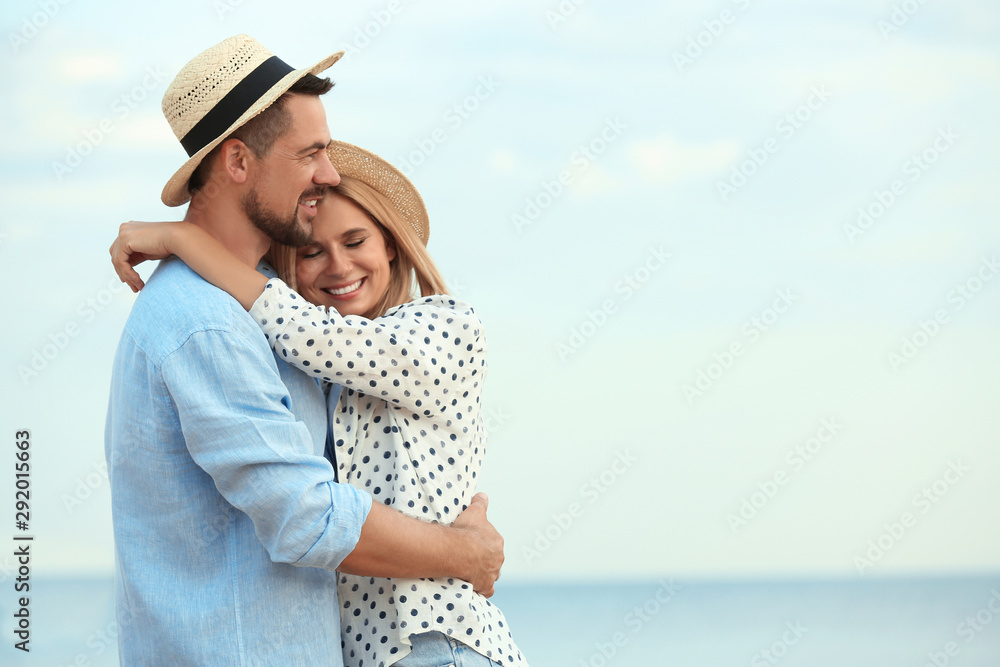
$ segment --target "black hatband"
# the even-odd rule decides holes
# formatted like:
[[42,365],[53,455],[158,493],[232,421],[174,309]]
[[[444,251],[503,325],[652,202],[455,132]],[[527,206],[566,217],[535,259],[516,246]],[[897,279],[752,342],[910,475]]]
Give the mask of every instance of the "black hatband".
[[273,56],[263,62],[251,72],[217,103],[180,141],[189,158],[220,136],[280,80],[295,69]]

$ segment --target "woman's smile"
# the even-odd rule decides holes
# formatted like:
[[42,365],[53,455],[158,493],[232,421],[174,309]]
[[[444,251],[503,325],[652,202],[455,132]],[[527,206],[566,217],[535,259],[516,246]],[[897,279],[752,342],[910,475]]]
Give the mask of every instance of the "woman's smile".
[[321,288],[321,290],[337,300],[348,300],[354,298],[367,278],[362,278],[345,286]]

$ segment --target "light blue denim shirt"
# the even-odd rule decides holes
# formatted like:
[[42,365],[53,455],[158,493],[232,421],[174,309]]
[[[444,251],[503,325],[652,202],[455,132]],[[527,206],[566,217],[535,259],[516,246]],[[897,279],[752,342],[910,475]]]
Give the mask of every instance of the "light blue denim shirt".
[[116,590],[120,657],[123,665],[342,665],[335,567],[354,549],[371,505],[371,496],[334,480],[333,468],[323,456],[328,424],[326,399],[318,382],[275,358],[258,327],[234,299],[201,279],[178,259],[164,260],[137,298],[121,338],[114,363],[105,437],[111,487],[116,557]]

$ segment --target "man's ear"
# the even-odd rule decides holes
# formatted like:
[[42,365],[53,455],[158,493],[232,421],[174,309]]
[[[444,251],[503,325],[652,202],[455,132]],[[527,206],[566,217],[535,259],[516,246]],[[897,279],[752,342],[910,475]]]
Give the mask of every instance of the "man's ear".
[[241,140],[234,138],[229,138],[220,145],[221,151],[220,160],[221,166],[232,181],[236,183],[244,183],[249,179],[248,170],[251,157],[249,148]]

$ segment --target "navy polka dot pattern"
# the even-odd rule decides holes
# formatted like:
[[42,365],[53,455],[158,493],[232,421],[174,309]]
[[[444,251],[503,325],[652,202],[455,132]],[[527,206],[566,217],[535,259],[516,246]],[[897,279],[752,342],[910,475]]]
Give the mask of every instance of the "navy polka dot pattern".
[[[481,323],[468,304],[447,296],[430,296],[397,307],[375,320],[341,315],[335,310],[312,305],[277,278],[271,279],[250,312],[277,353],[308,374],[344,386],[334,416],[338,478],[370,493],[376,501],[423,520],[450,525],[473,497],[485,450],[486,433],[482,423],[480,400],[486,372],[485,339]],[[345,665],[388,666],[410,653],[409,634],[439,630],[502,665],[528,665],[514,642],[503,614],[487,599],[473,591],[471,585],[459,579],[384,579],[340,574],[338,580]]]

